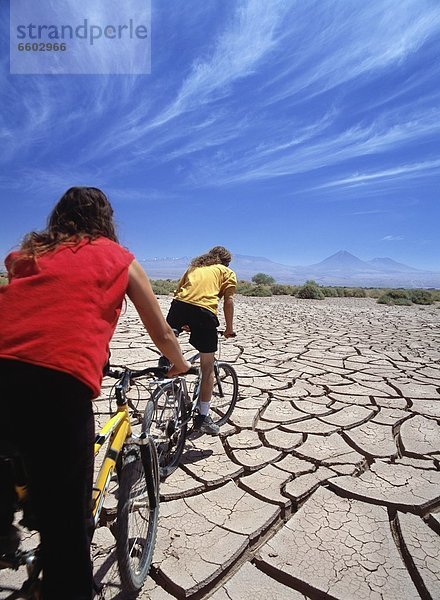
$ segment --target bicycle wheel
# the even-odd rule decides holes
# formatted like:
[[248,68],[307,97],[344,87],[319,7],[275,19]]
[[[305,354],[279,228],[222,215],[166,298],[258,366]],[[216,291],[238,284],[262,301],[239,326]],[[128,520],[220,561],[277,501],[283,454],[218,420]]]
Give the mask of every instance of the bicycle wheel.
[[117,525],[116,550],[119,572],[124,591],[129,594],[137,594],[142,587],[149,571],[153,556],[156,537],[159,512],[159,478],[156,448],[150,439],[148,445],[142,447],[141,455],[138,448],[129,452],[123,461],[119,483],[119,494],[117,512]]
[[233,367],[227,363],[219,361],[214,365],[214,387],[210,407],[210,413],[214,423],[220,426],[226,423],[234,408],[238,398],[238,377]]
[[187,429],[186,419],[187,415],[182,391],[171,382],[158,388],[147,403],[144,414],[142,430],[153,437],[156,443],[158,456],[160,476],[163,480],[177,469],[184,447]]

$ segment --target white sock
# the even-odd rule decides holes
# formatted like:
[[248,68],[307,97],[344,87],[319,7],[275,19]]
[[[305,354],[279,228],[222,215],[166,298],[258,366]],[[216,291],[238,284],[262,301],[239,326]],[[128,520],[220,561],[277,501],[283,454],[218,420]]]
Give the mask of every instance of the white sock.
[[199,404],[199,411],[202,416],[207,416],[209,412],[210,404],[210,402],[206,402],[200,401]]

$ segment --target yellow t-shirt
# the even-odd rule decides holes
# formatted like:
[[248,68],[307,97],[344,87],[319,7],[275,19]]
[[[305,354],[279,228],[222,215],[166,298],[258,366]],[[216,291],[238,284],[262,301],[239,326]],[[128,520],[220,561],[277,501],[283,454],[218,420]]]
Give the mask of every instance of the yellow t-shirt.
[[217,314],[219,298],[220,300],[228,289],[234,293],[237,285],[237,279],[235,273],[229,268],[221,264],[189,268],[182,277],[175,292],[174,297],[177,300],[200,306],[209,310],[215,314]]

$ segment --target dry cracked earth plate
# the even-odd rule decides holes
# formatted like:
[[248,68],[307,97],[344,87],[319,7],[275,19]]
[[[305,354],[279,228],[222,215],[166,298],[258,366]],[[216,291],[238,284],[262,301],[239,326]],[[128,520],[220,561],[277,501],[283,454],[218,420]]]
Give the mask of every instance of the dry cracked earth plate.
[[[236,368],[240,383],[240,399],[228,424],[222,427],[220,437],[192,436],[188,439],[180,468],[161,485],[161,513],[153,569],[138,599],[169,600],[176,598],[227,600],[438,600],[440,596],[440,349],[439,307],[390,307],[376,304],[373,299],[328,299],[318,302],[285,297],[259,298],[236,297],[236,327],[238,337],[223,344],[222,353]],[[112,361],[137,366],[154,363],[158,356],[133,309],[129,303],[112,341]],[[104,584],[103,598],[124,600],[115,563],[114,541],[108,529],[102,527],[95,532],[93,549],[96,578]],[[110,382],[104,382],[102,397],[94,403],[98,423],[107,419]],[[16,586],[22,575],[0,572],[2,588]],[[159,297],[164,314],[171,298]],[[141,411],[146,395],[143,389],[138,402]],[[183,350],[190,352],[189,344],[182,339]]]

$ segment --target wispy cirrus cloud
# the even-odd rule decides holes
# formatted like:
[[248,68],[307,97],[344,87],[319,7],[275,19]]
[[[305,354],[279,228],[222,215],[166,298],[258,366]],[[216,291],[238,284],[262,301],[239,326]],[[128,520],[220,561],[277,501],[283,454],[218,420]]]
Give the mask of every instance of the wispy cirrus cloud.
[[349,215],[358,216],[384,214],[390,211],[389,210],[379,209],[370,209],[372,210],[368,210],[354,211],[349,213]]
[[[426,138],[433,138],[440,133],[440,110],[434,110],[414,115],[408,120],[393,122],[393,118],[398,119],[397,115],[387,114],[368,125],[362,126],[357,125],[333,135],[329,134],[322,136],[323,128],[305,127],[311,134],[303,143],[293,144],[288,141],[257,147],[253,152],[248,154],[231,152],[225,155],[223,162],[215,166],[216,177],[210,180],[210,184],[227,184],[263,180],[309,172],[321,168],[343,163],[364,156],[373,155],[396,150],[414,142]],[[329,187],[356,182],[356,178],[365,182],[379,177],[415,173],[420,170],[435,169],[440,166],[437,159],[411,165],[398,165],[385,172],[380,172],[362,176],[356,175],[350,178],[324,184],[319,187]],[[206,159],[198,167],[198,171],[205,171],[208,165]]]
[[[345,177],[327,177],[320,189],[363,184],[381,179],[415,176],[424,169],[438,168],[432,157],[410,162],[394,155],[414,145],[440,135],[440,111],[432,90],[398,105],[386,105],[396,94],[396,85],[380,93],[384,109],[370,113],[366,108],[379,100],[374,96],[357,103],[346,97],[349,89],[358,98],[366,77],[379,77],[389,69],[397,69],[440,31],[440,6],[427,0],[384,0],[356,5],[337,2],[299,2],[243,0],[234,4],[217,3],[219,19],[195,41],[190,60],[182,70],[169,63],[170,73],[157,71],[149,78],[103,76],[77,88],[72,83],[64,87],[59,79],[30,77],[0,92],[7,105],[17,107],[13,119],[0,119],[0,134],[5,142],[0,151],[6,163],[30,151],[29,163],[46,157],[59,164],[61,156],[69,156],[70,165],[78,172],[103,172],[110,163],[112,175],[120,177],[126,172],[149,172],[158,166],[173,169],[178,184],[187,188],[253,183],[300,175],[316,180],[314,171],[340,166],[350,173],[352,161],[387,154],[387,167]],[[181,3],[178,16],[190,36],[197,33],[197,25],[208,13],[199,8],[192,14]],[[330,91],[349,81],[343,94],[328,95]],[[398,90],[416,84],[409,77]],[[327,99],[311,105],[311,98],[323,96]],[[76,152],[70,152],[69,142]]]
[[[269,105],[290,98],[299,103],[314,96],[323,94],[348,82],[358,82],[361,78],[374,76],[393,66],[398,67],[428,40],[437,34],[440,24],[440,7],[429,0],[408,0],[404,3],[388,0],[360,4],[331,0],[325,3],[317,1],[301,5],[297,3],[296,10],[291,10],[291,17],[284,35],[289,36],[292,41],[287,47],[283,44],[284,60],[267,83],[267,87],[277,90],[272,94],[268,94],[265,103]],[[320,17],[310,21],[310,11]]]
[[387,235],[382,238],[382,241],[401,241],[405,238],[403,236],[399,235]]
[[[439,29],[440,9],[423,0],[425,11],[421,10],[420,1],[409,0],[403,10],[396,11],[395,0],[387,1],[388,11],[376,3],[365,5],[360,9],[338,3],[319,7],[320,20],[310,23],[310,8],[299,3],[265,2],[253,0],[235,5],[237,9],[225,18],[225,24],[206,57],[195,59],[189,72],[159,112],[154,113],[150,102],[140,102],[108,133],[112,138],[112,145],[103,140],[98,148],[106,153],[131,148],[139,156],[144,154],[163,162],[194,152],[194,148],[208,149],[235,140],[233,147],[248,155],[256,147],[255,165],[262,156],[261,147],[269,154],[284,150],[287,163],[290,159],[289,147],[299,145],[298,136],[289,121],[279,122],[265,112],[265,108],[283,102],[290,104],[290,97],[301,94],[295,101],[300,106],[308,101],[309,95],[303,93],[306,88],[322,95],[347,80],[357,81],[363,72],[376,73],[393,64],[398,64],[414,52]],[[421,137],[438,119],[438,115],[422,115],[422,122],[408,120],[401,125],[395,114],[396,124],[375,122],[370,131],[367,126],[353,125],[347,129],[347,135],[364,139],[364,148],[359,148],[361,152],[376,151],[404,138]],[[243,105],[228,102],[234,95],[234,87],[244,79],[261,73],[276,73],[275,77],[265,77],[252,95],[244,89]],[[221,133],[239,120],[242,124],[252,105],[252,124],[236,127],[232,138]],[[227,167],[228,173],[236,166],[238,180],[246,166],[232,160]],[[285,132],[292,128],[291,138],[272,142],[279,129]],[[273,177],[286,174],[286,166],[273,164]],[[204,143],[185,140],[191,129]],[[318,129],[323,116],[318,114],[308,126]],[[335,105],[329,108],[336,119],[344,108]],[[221,98],[223,111],[211,109]],[[271,172],[261,169],[259,177],[271,177]],[[176,145],[171,152],[166,151],[168,145]],[[344,136],[339,136],[340,144],[344,144]],[[338,144],[326,143],[329,148]],[[213,120],[205,117],[215,114]]]
[[[295,243],[306,248],[310,237],[308,222],[322,245],[332,235],[340,239],[352,229],[353,237],[367,244],[387,234],[403,236],[408,243],[392,246],[406,252],[416,238],[411,229],[424,226],[423,237],[436,239],[432,224],[438,221],[437,189],[440,172],[440,86],[440,2],[430,0],[371,0],[364,2],[333,0],[248,0],[196,2],[173,0],[173,11],[168,10],[165,2],[153,2],[152,74],[147,76],[9,76],[7,2],[0,3],[0,159],[2,167],[0,189],[11,201],[3,212],[4,240],[21,224],[13,209],[13,200],[25,204],[30,219],[34,204],[40,215],[68,185],[80,184],[101,186],[115,203],[137,211],[127,218],[136,239],[148,237],[152,245],[169,243],[154,230],[147,236],[139,235],[140,215],[163,218],[163,205],[171,206],[182,222],[191,209],[195,229],[204,234],[222,206],[227,214],[230,239],[261,246],[264,237],[270,240],[270,250],[288,240],[292,223],[305,223],[296,230]],[[201,244],[199,235],[182,237],[182,244]],[[75,11],[95,0],[69,1]],[[97,0],[103,11],[109,2]],[[399,231],[394,233],[397,211]],[[268,202],[278,210],[267,211]],[[255,227],[249,227],[249,214]]]
[[[221,130],[237,122],[228,109],[219,110],[215,105],[220,100],[233,95],[233,86],[253,73],[269,58],[272,50],[278,44],[277,30],[289,8],[287,4],[279,0],[268,3],[263,0],[242,0],[234,4],[222,5],[226,8],[225,24],[202,58],[196,56],[189,70],[176,88],[174,81],[172,95],[162,88],[158,90],[162,102],[159,110],[154,110],[150,103],[144,104],[142,98],[117,125],[110,130],[113,143],[109,146],[104,139],[99,149],[106,152],[142,145],[150,156],[168,144],[184,142],[190,130],[195,129],[201,136],[204,129],[206,147],[218,145],[215,139],[221,137]],[[240,138],[240,131],[236,128],[235,137]],[[238,112],[244,120],[243,111],[239,108]],[[177,150],[176,154],[184,154]]]
[[335,187],[355,186],[362,185],[379,180],[393,179],[397,178],[401,179],[409,177],[425,176],[427,171],[439,171],[440,176],[440,159],[433,160],[417,163],[401,165],[391,168],[363,174],[359,173],[354,174],[348,177],[328,182],[312,189],[321,189]]
[[218,38],[210,57],[205,60],[199,60],[194,63],[188,77],[184,80],[175,100],[150,123],[152,127],[161,125],[187,111],[223,97],[231,92],[228,87],[243,78],[249,76],[277,45],[276,33],[283,17],[288,10],[288,6],[279,0],[269,3],[263,0],[247,0],[237,4],[235,13],[230,19],[227,27]]

